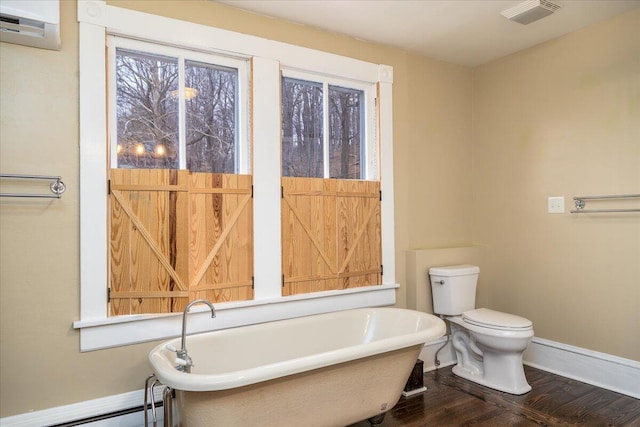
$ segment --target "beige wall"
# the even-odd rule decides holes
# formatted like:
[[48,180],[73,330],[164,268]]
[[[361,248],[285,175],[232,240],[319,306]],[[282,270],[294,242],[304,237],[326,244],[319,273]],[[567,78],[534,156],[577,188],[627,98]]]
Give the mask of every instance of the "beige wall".
[[[638,117],[638,82],[632,83],[632,64],[623,64],[632,51],[629,34],[612,34],[633,26],[628,17],[540,47],[544,62],[573,50],[564,44],[573,40],[578,44],[587,36],[597,41],[603,30],[614,47],[622,44],[612,71],[601,78],[585,74],[582,85],[602,86],[597,101],[611,103],[600,127],[586,129],[570,110],[556,106],[558,117],[549,115],[562,141],[593,141],[594,155],[573,148],[580,160],[591,164],[589,169],[580,169],[562,148],[559,153],[563,176],[552,179],[558,168],[542,164],[546,138],[530,146],[529,160],[520,166],[511,140],[503,140],[506,130],[517,136],[530,128],[522,117],[503,122],[504,113],[514,115],[510,103],[525,102],[518,92],[503,91],[501,79],[514,80],[521,72],[536,77],[546,75],[547,68],[536,74],[529,71],[530,52],[479,69],[473,82],[473,70],[415,56],[406,52],[239,11],[210,1],[117,2],[110,3],[394,66],[394,145],[396,221],[396,267],[398,283],[406,283],[406,255],[409,248],[462,246],[475,241],[488,244],[489,261],[483,267],[483,292],[490,293],[492,306],[532,317],[541,336],[640,360],[628,336],[639,324],[628,304],[639,296],[633,293],[632,282],[638,283],[638,244],[630,241],[639,224],[635,218],[578,219],[565,216],[539,215],[533,228],[520,218],[535,206],[544,211],[546,195],[637,190],[620,185],[634,179],[630,157],[638,154],[638,136],[630,126]],[[78,333],[70,325],[79,318],[78,41],[75,1],[62,0],[61,9],[63,50],[56,52],[0,43],[0,170],[4,173],[61,174],[69,188],[62,199],[51,202],[0,199],[0,417],[141,389],[150,370],[145,358],[153,343],[80,354]],[[571,107],[585,107],[569,77],[587,67],[594,74],[608,49],[602,46],[594,59],[587,49],[582,63],[559,59],[564,81],[555,90],[573,98]],[[567,315],[550,316],[546,307],[572,313],[587,321],[607,323],[592,337],[580,324],[565,322]],[[519,244],[521,239],[540,241],[544,226],[560,232],[551,238],[558,256],[545,260],[549,247]],[[542,173],[549,188],[538,188],[528,179],[516,184],[513,174]],[[573,288],[594,315],[581,315],[577,304],[566,298]],[[605,156],[620,157],[612,172],[592,163]],[[600,303],[614,287],[621,296],[611,300],[617,311],[605,310]],[[547,103],[544,98],[525,105],[537,114]],[[590,246],[588,257],[570,257],[576,247]],[[563,171],[572,176],[586,176],[569,189]],[[404,285],[398,293],[398,305],[410,305]],[[496,212],[491,202],[497,200],[514,212]],[[604,288],[598,285],[612,282],[607,267],[616,267],[614,284]],[[479,126],[480,108],[487,108],[486,126]],[[630,117],[623,117],[618,101],[627,102]],[[576,274],[573,268],[584,262],[594,267]],[[593,139],[597,130],[604,133],[610,125],[616,133]],[[520,204],[512,205],[521,192],[528,195]],[[594,168],[601,178],[588,185]],[[605,85],[608,78],[619,79],[616,87]],[[609,242],[624,250],[610,254]],[[611,144],[620,144],[615,154],[607,154]],[[484,190],[496,186],[505,188],[496,193]],[[509,150],[500,146],[500,141],[511,142]],[[529,310],[530,301],[536,301],[535,310]]]
[[[472,242],[472,194],[471,175],[472,156],[471,143],[472,69],[444,63],[436,63],[426,58],[419,58],[409,63],[410,101],[410,137],[408,170],[409,176],[409,203],[406,207],[408,212],[409,248],[431,248],[467,245]],[[396,168],[395,173],[403,173]]]
[[[640,361],[640,214],[546,214],[547,196],[565,196],[567,213],[573,207],[572,196],[640,193],[640,9],[480,67],[474,71],[473,144],[474,240],[486,246],[482,268],[483,282],[488,284],[489,307],[522,315],[533,321],[536,336]],[[597,205],[603,207],[623,206],[621,203],[609,202]]]
[[[0,170],[5,173],[60,174],[69,188],[61,200],[29,202],[12,199],[0,199],[0,305],[1,368],[0,413],[2,417],[140,389],[150,371],[145,357],[154,343],[150,343],[87,353],[79,353],[79,335],[70,325],[79,318],[79,265],[78,36],[75,1],[62,0],[61,4],[62,51],[47,51],[0,42],[1,125],[0,130]],[[454,118],[459,116],[469,132],[470,126],[470,70],[421,58],[402,51],[247,13],[209,1],[118,2],[110,4],[201,23],[348,56],[394,67],[394,150],[395,174],[397,281],[405,283],[405,253],[409,246],[414,188],[409,184],[421,176],[413,171],[413,146],[420,146],[434,130],[420,129],[421,134],[412,131],[414,121],[421,126],[424,118],[437,113],[446,123],[437,132],[439,149],[445,151],[449,142],[456,146],[469,142],[469,138],[461,137]],[[440,109],[449,98],[448,91],[460,100],[444,112]],[[407,305],[404,286],[398,293],[398,305]],[[449,208],[443,215],[457,216],[456,212]],[[455,157],[469,154],[456,149]]]

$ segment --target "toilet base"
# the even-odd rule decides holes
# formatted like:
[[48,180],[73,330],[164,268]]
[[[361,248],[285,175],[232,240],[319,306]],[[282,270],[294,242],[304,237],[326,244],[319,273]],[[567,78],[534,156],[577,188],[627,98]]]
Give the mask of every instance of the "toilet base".
[[531,387],[525,380],[524,384],[520,384],[515,386],[507,386],[495,383],[484,378],[483,373],[475,373],[463,368],[459,365],[455,365],[452,370],[455,375],[462,378],[496,390],[516,395],[521,395],[531,391]]

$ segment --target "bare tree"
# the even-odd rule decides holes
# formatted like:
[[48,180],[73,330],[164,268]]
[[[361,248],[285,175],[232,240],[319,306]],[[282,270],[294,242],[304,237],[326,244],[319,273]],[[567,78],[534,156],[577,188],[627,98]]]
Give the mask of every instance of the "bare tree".
[[171,59],[118,49],[116,66],[118,150],[118,162],[120,167],[148,168],[153,167],[176,168],[178,163],[178,134],[177,99],[170,94],[177,89],[178,73],[177,63]]
[[[307,177],[324,177],[324,143],[323,126],[324,120],[328,120],[329,138],[328,156],[330,176],[334,178],[361,179],[361,160],[363,109],[363,91],[329,85],[328,95],[323,93],[322,84],[290,78],[282,78],[282,176]],[[323,101],[324,96],[328,96],[329,106],[329,117],[324,118]]]
[[330,173],[332,178],[353,179],[361,179],[361,174],[360,164],[361,160],[362,135],[361,131],[363,91],[331,86],[329,90],[330,105],[329,109],[330,149]]
[[186,102],[187,152],[187,166],[190,170],[206,172],[233,173],[235,169],[236,131],[236,114],[237,74],[236,70],[205,64],[187,61],[185,67],[186,73],[185,84],[196,94]]
[[[117,73],[118,161],[119,167],[150,168],[179,168],[179,80],[177,59],[119,49],[117,53]],[[185,87],[183,91],[185,100],[186,150],[185,156],[188,169],[203,172],[233,173],[235,169],[236,135],[236,118],[238,74],[237,70],[208,64],[185,61]]]
[[[178,168],[180,155],[185,157],[188,170],[203,172],[232,173],[236,170],[238,73],[236,69],[187,60],[185,64],[184,89],[179,88],[178,59],[117,48],[116,56],[117,64],[116,84],[117,89],[118,167],[145,168]],[[325,155],[329,160],[330,177],[346,179],[361,179],[363,103],[363,91],[333,86],[325,94],[321,83],[288,78],[282,78],[282,174],[286,176],[323,177]],[[185,100],[184,120],[186,133],[186,153],[179,153],[179,109],[180,89]],[[328,147],[324,146],[324,120],[328,121]],[[329,103],[329,117],[324,117],[324,100],[326,96]]]
[[283,176],[316,177],[323,177],[323,106],[323,99],[322,86],[316,83],[284,78],[282,84],[282,144]]

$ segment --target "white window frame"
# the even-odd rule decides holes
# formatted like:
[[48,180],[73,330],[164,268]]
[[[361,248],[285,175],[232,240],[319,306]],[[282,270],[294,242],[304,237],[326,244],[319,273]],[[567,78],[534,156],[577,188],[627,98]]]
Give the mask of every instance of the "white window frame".
[[[254,300],[216,304],[219,315],[213,320],[195,307],[189,323],[189,333],[201,332],[352,308],[395,304],[396,291],[394,229],[392,96],[393,68],[306,48],[206,26],[143,13],[108,5],[103,0],[78,0],[80,87],[80,254],[81,317],[72,325],[80,331],[81,352],[179,336],[181,328],[181,313],[153,314],[107,317],[108,258],[107,211],[107,175],[109,159],[107,152],[107,81],[105,48],[106,36],[110,34],[208,53],[251,59],[251,88],[250,97],[252,169],[254,185],[254,271],[255,279]],[[301,70],[363,83],[376,87],[379,171],[383,195],[381,204],[383,277],[380,285],[283,297],[281,287],[281,252],[280,201],[281,167],[280,74],[282,69]]]
[[108,94],[109,98],[110,159],[111,159],[110,167],[117,168],[117,119],[116,96],[116,49],[119,48],[162,56],[174,58],[178,61],[179,76],[179,169],[186,169],[186,128],[185,117],[186,101],[183,92],[180,88],[184,88],[184,70],[186,61],[193,61],[236,69],[238,73],[238,105],[236,105],[236,134],[235,138],[236,150],[234,154],[235,160],[235,174],[250,174],[250,154],[248,132],[248,97],[249,79],[248,75],[249,63],[248,59],[218,55],[190,50],[113,35],[108,35],[107,40],[109,76],[108,74],[110,89]]
[[323,84],[323,134],[324,178],[330,178],[329,152],[328,148],[329,134],[329,107],[328,86],[336,86],[363,91],[365,99],[364,104],[364,108],[365,126],[363,126],[364,135],[364,158],[360,160],[365,166],[364,180],[378,180],[379,175],[378,152],[378,142],[376,136],[376,86],[369,83],[331,76],[322,75],[317,73],[283,68],[281,71],[282,77]]

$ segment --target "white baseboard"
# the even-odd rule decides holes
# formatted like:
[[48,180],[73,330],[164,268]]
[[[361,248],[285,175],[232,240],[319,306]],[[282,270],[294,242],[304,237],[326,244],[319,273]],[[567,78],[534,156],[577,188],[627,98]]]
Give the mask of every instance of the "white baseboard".
[[[539,338],[534,337],[524,356],[524,364],[533,367],[640,399],[640,362],[614,356]],[[0,419],[0,425],[4,427],[32,427],[67,423],[142,406],[144,397],[144,390],[131,392],[13,416]],[[424,363],[424,372],[436,369],[435,356],[438,351],[439,368],[455,364],[456,358],[450,342],[444,337],[424,345],[419,357]],[[144,411],[139,411],[134,413],[94,422],[85,425],[95,427],[140,427],[144,425]],[[157,388],[154,399],[158,402],[162,400],[162,388]],[[161,422],[163,414],[160,407],[158,418]]]
[[615,356],[540,338],[534,337],[524,355],[524,364],[530,366],[616,392],[640,399],[640,362],[622,358]]
[[[640,362],[544,339],[534,337],[524,355],[524,364],[565,377],[640,399]],[[436,369],[435,360],[435,353],[446,341],[445,337],[426,344],[419,357],[424,361],[424,372]],[[440,361],[439,367],[449,366],[456,363],[456,356],[451,346],[448,342],[437,355]]]
[[[1,427],[38,427],[77,422],[87,419],[143,406],[144,402],[144,390],[134,391],[52,408],[1,418],[0,423]],[[82,424],[83,426],[100,427],[144,427],[144,411],[140,411]],[[163,387],[156,387],[155,392],[155,402],[162,402],[162,395]],[[159,422],[163,417],[162,406],[157,412]],[[151,411],[149,415],[151,420]]]

